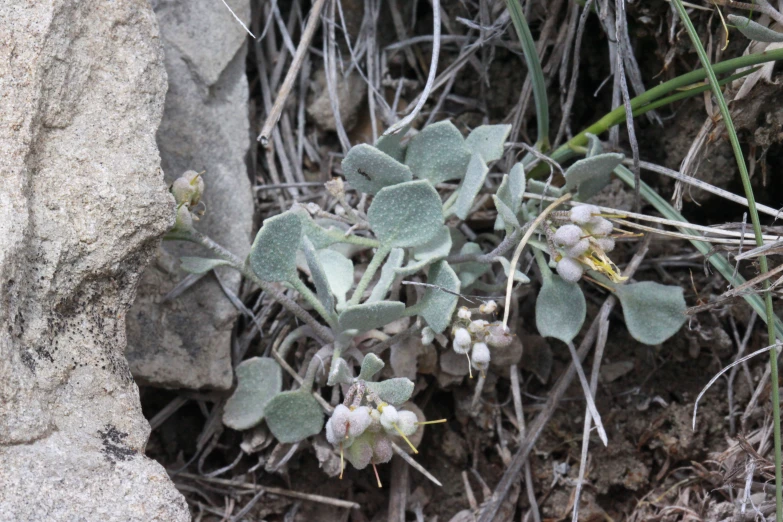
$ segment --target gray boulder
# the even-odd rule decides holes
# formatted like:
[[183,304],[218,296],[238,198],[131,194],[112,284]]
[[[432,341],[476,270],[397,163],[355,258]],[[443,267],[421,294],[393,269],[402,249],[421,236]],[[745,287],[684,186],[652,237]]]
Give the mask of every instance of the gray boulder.
[[107,1],[99,0],[31,2],[27,0],[0,1],[0,249],[0,521],[189,521],[187,505],[159,464],[143,456],[150,430],[141,410],[137,389],[125,359],[125,318],[142,271],[173,219],[173,198],[166,192],[154,136],[162,113],[166,82],[156,20],[146,0]]
[[[245,160],[250,144],[248,113],[248,89],[245,68],[247,34],[221,2],[212,0],[160,0],[153,4],[160,26],[169,85],[163,118],[157,137],[166,182],[171,183],[186,170],[204,171],[206,212],[196,227],[238,255],[245,256],[250,248],[254,206]],[[165,302],[164,297],[187,275],[178,268],[179,256],[209,255],[204,250],[187,243],[165,242],[157,256],[157,262],[145,272],[133,307],[128,317],[128,358],[132,372],[139,382],[163,387],[226,389],[231,387],[233,378],[230,352],[231,332],[237,313],[213,274],[207,275],[175,299]],[[236,294],[239,290],[240,275],[231,269],[221,269],[219,276],[226,287]],[[250,13],[248,0],[231,0],[228,5],[247,23]]]

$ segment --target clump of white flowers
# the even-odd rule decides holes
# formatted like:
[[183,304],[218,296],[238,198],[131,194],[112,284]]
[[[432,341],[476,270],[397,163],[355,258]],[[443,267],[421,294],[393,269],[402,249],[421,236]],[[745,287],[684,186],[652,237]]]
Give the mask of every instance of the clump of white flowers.
[[553,225],[560,225],[554,230],[547,230],[558,274],[565,280],[571,282],[578,282],[588,268],[604,274],[617,283],[623,280],[612,261],[606,255],[615,248],[615,241],[611,235],[614,228],[612,223],[601,215],[600,209],[596,205],[581,204],[574,207],[569,211],[560,212],[553,216]]
[[470,309],[463,307],[458,310],[456,319],[452,326],[452,347],[455,352],[468,358],[470,375],[472,379],[472,368],[484,372],[489,367],[490,357],[490,347],[497,348],[504,348],[509,346],[512,341],[512,336],[508,327],[501,322],[492,322],[482,319],[473,319],[473,314],[493,314],[497,309],[496,301],[488,301],[483,303],[476,309]]

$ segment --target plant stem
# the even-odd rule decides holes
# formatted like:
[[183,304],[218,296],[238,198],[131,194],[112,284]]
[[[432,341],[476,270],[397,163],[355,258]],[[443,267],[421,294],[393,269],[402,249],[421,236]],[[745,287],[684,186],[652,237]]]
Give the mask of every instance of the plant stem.
[[313,335],[311,327],[308,325],[302,325],[290,332],[284,339],[278,348],[277,352],[281,358],[285,359],[289,351],[296,341],[304,337],[312,336]]
[[537,131],[537,139],[536,148],[544,153],[550,149],[549,134],[549,116],[548,101],[544,76],[533,38],[519,0],[507,0],[507,7],[522,47],[528,71],[531,76],[532,87],[536,109]]
[[370,263],[365,271],[347,305],[358,305],[363,294],[375,274],[388,254],[391,250],[391,247],[385,244],[382,244],[375,253]]
[[260,288],[266,292],[296,317],[311,326],[315,335],[323,342],[330,342],[334,339],[334,335],[330,329],[319,323],[297,303],[274,288],[268,283],[257,277],[240,258],[207,236],[194,230],[189,237],[182,236],[177,239],[187,240],[203,246],[231,264],[231,266],[239,271],[247,278],[251,280]]
[[[718,84],[717,78],[706,52],[681,0],[674,0],[673,2],[687,30],[703,66],[722,115],[740,173],[752,223],[757,246],[763,246],[764,242],[759,216],[756,207],[753,191],[744,157],[728,106]],[[770,351],[770,364],[772,397],[776,492],[776,522],[783,522],[783,476],[781,468],[781,448],[780,405],[777,356],[779,351],[774,349]],[[763,283],[765,307],[770,345],[776,344],[776,333],[774,325],[774,314],[769,280],[765,279]],[[761,275],[768,273],[768,265],[766,256],[759,256],[759,268]]]
[[295,275],[289,282],[294,288],[333,329],[336,328],[337,319],[334,313],[327,310],[318,298],[306,285],[306,284]]

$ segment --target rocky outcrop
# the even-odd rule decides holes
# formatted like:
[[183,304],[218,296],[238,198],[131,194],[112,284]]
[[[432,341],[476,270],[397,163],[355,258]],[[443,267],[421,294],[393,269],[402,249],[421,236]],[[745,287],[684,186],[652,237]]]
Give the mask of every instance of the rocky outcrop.
[[[204,195],[205,213],[196,227],[240,256],[246,255],[251,243],[253,200],[245,159],[250,143],[248,112],[248,89],[245,67],[247,35],[220,0],[159,0],[153,4],[161,29],[169,86],[162,123],[157,135],[166,180],[170,183],[188,169],[202,172],[207,187]],[[133,374],[140,382],[163,387],[226,389],[231,388],[233,376],[230,352],[232,327],[237,313],[213,274],[204,277],[175,299],[165,300],[166,295],[187,275],[177,267],[179,256],[206,254],[190,244],[166,242],[157,253],[157,262],[146,271],[140,285],[137,299],[128,317],[128,358]],[[220,280],[233,294],[239,291],[240,275],[229,269],[219,269]],[[250,12],[248,0],[230,0],[229,4],[237,15],[248,23]]]
[[45,2],[6,0],[0,3],[0,344],[0,520],[189,521],[187,506],[160,465],[143,455],[150,428],[142,414],[137,390],[125,359],[125,317],[133,299],[138,278],[173,219],[173,201],[163,181],[155,135],[162,112],[166,83],[156,21],[146,0],[52,0]]

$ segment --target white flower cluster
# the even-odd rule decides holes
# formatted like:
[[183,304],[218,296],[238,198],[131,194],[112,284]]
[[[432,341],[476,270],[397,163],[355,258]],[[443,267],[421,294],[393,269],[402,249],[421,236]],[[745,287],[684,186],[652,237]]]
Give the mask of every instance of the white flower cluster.
[[[569,213],[570,223],[562,225],[557,229],[552,237],[554,245],[558,247],[562,256],[557,263],[557,272],[565,281],[576,282],[580,280],[584,272],[585,261],[589,259],[589,255],[595,252],[604,257],[603,254],[614,250],[615,242],[610,236],[614,228],[610,221],[600,216],[600,209],[594,205],[582,204],[572,208]],[[589,267],[593,263],[587,263]]]
[[401,436],[416,451],[407,438],[418,430],[418,419],[414,411],[398,410],[389,404],[379,404],[377,408],[371,408],[367,406],[349,407],[341,404],[336,407],[331,417],[326,424],[326,438],[332,445],[339,448],[349,462],[357,469],[363,469],[370,464],[379,464],[388,462],[393,456],[391,436]]
[[[452,328],[453,341],[452,346],[455,353],[467,355],[472,368],[482,371],[487,370],[491,358],[489,347],[500,348],[508,347],[512,340],[509,328],[499,321],[491,323],[482,319],[472,319],[472,311],[463,306],[457,313],[457,319]],[[493,300],[481,305],[478,309],[479,313],[491,314],[496,310],[497,306]]]

